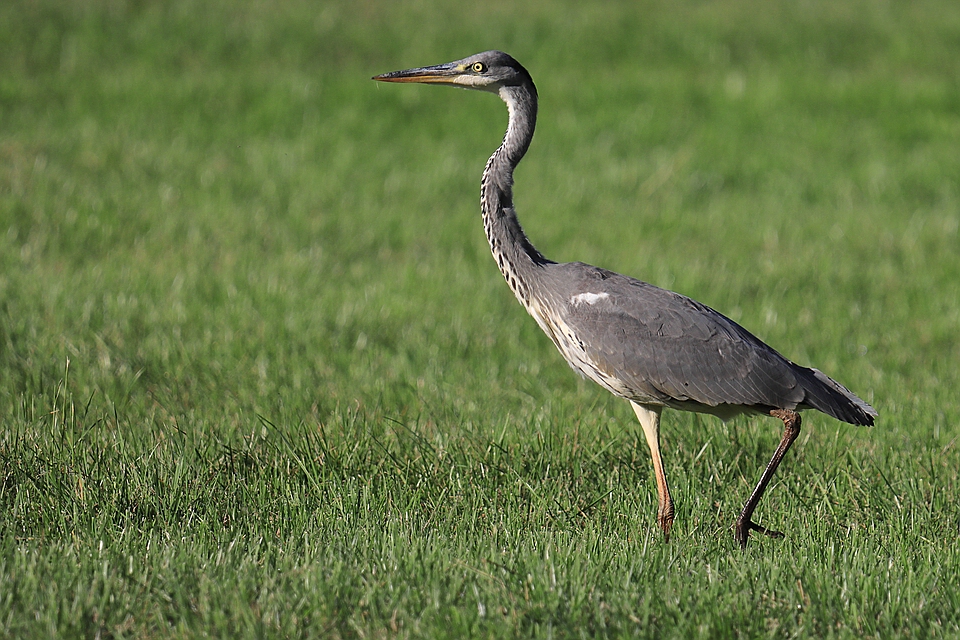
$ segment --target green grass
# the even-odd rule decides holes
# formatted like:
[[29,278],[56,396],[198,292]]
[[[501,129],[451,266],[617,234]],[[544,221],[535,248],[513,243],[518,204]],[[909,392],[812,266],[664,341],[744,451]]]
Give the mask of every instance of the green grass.
[[[960,634],[960,451],[960,234],[960,10],[955,2],[693,2],[517,3],[163,2],[13,0],[0,13],[0,637],[221,637],[948,637]],[[517,174],[517,206],[531,239],[552,259],[589,261],[693,296],[730,315],[798,362],[820,366],[881,411],[876,428],[855,428],[812,412],[757,513],[763,523],[788,533],[784,541],[758,539],[742,554],[729,528],[780,437],[776,420],[756,418],[727,422],[671,411],[664,416],[664,452],[679,511],[672,541],[665,545],[655,525],[656,498],[648,454],[627,404],[576,377],[514,299],[490,260],[478,213],[479,171],[502,134],[506,110],[493,96],[430,87],[377,86],[374,73],[455,59],[491,47],[510,51],[530,69],[541,91],[539,136]]]

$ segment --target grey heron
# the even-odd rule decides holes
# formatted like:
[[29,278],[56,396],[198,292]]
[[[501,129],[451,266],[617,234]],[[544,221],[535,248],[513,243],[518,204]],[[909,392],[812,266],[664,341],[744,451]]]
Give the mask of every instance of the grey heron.
[[801,430],[800,410],[813,408],[852,425],[872,425],[878,413],[849,390],[818,370],[796,365],[729,318],[685,296],[582,262],[558,263],[545,258],[527,238],[515,213],[512,190],[514,171],[528,149],[534,133],[539,95],[529,72],[512,57],[500,51],[487,51],[454,62],[387,73],[372,78],[379,81],[441,84],[496,93],[508,106],[508,126],[502,142],[487,162],[481,179],[481,210],[484,229],[492,254],[509,287],[574,370],[616,395],[629,401],[642,427],[651,454],[658,495],[657,523],[668,541],[675,511],[660,452],[660,421],[663,408],[710,414],[726,420],[743,413],[767,414],[783,421],[784,435],[733,526],[736,540],[745,549],[751,530],[776,538],[784,535],[752,522],[753,514],[774,473]]

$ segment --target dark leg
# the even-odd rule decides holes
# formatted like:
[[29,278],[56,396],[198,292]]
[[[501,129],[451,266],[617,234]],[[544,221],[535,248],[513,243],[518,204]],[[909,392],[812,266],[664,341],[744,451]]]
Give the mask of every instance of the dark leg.
[[799,434],[801,425],[801,419],[800,414],[794,411],[783,409],[770,410],[770,415],[781,419],[785,426],[783,437],[755,488],[746,503],[734,526],[734,534],[742,549],[746,549],[749,533],[752,529],[771,537],[780,538],[784,536],[781,532],[769,530],[756,524],[751,521],[752,515],[769,483],[785,454]]

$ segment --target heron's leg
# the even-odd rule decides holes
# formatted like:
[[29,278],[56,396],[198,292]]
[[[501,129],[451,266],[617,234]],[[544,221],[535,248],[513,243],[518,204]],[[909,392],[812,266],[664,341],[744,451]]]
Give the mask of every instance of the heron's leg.
[[647,442],[651,452],[657,487],[659,504],[657,521],[665,536],[665,540],[669,542],[669,535],[674,519],[674,504],[669,490],[660,452],[659,435],[659,429],[662,407],[649,405],[641,405],[631,401],[631,405],[641,424]]
[[785,454],[799,434],[801,426],[801,418],[799,412],[783,409],[770,410],[770,415],[781,419],[784,423],[784,433],[781,441],[764,471],[758,483],[746,503],[734,526],[734,534],[741,547],[746,548],[749,532],[753,530],[775,538],[783,537],[783,533],[767,529],[752,522],[751,518],[766,488]]

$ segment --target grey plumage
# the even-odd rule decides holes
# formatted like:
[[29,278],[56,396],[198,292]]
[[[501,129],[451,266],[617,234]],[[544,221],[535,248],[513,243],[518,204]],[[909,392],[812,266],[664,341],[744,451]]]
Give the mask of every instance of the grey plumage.
[[[768,413],[772,408],[798,409],[815,408],[835,418],[855,424],[873,424],[870,408],[839,384],[818,371],[792,363],[729,318],[689,298],[622,275],[580,263],[544,265],[542,278],[549,282],[551,314],[559,315],[578,335],[591,337],[583,346],[587,359],[606,376],[620,381],[624,389],[610,390],[639,403],[658,403],[672,408],[713,414],[726,419],[745,412]],[[586,293],[598,296],[593,302],[571,302]],[[590,371],[582,371],[588,377],[594,377]]]
[[659,499],[658,522],[667,538],[673,522],[673,504],[659,454],[659,421],[663,407],[710,414],[726,419],[742,413],[770,414],[784,421],[785,435],[735,524],[735,537],[744,548],[751,529],[776,537],[783,535],[752,523],[751,516],[778,464],[800,431],[800,410],[812,408],[851,424],[872,425],[877,411],[821,371],[794,364],[732,320],[694,300],[623,275],[578,262],[558,264],[545,258],[530,242],[519,224],[513,205],[513,172],[530,145],[536,124],[537,92],[529,73],[507,53],[490,51],[450,63],[382,74],[375,81],[435,83],[496,92],[508,106],[509,118],[504,140],[487,162],[481,182],[481,207],[484,229],[494,258],[510,288],[575,370],[631,403],[641,423],[652,455]]

